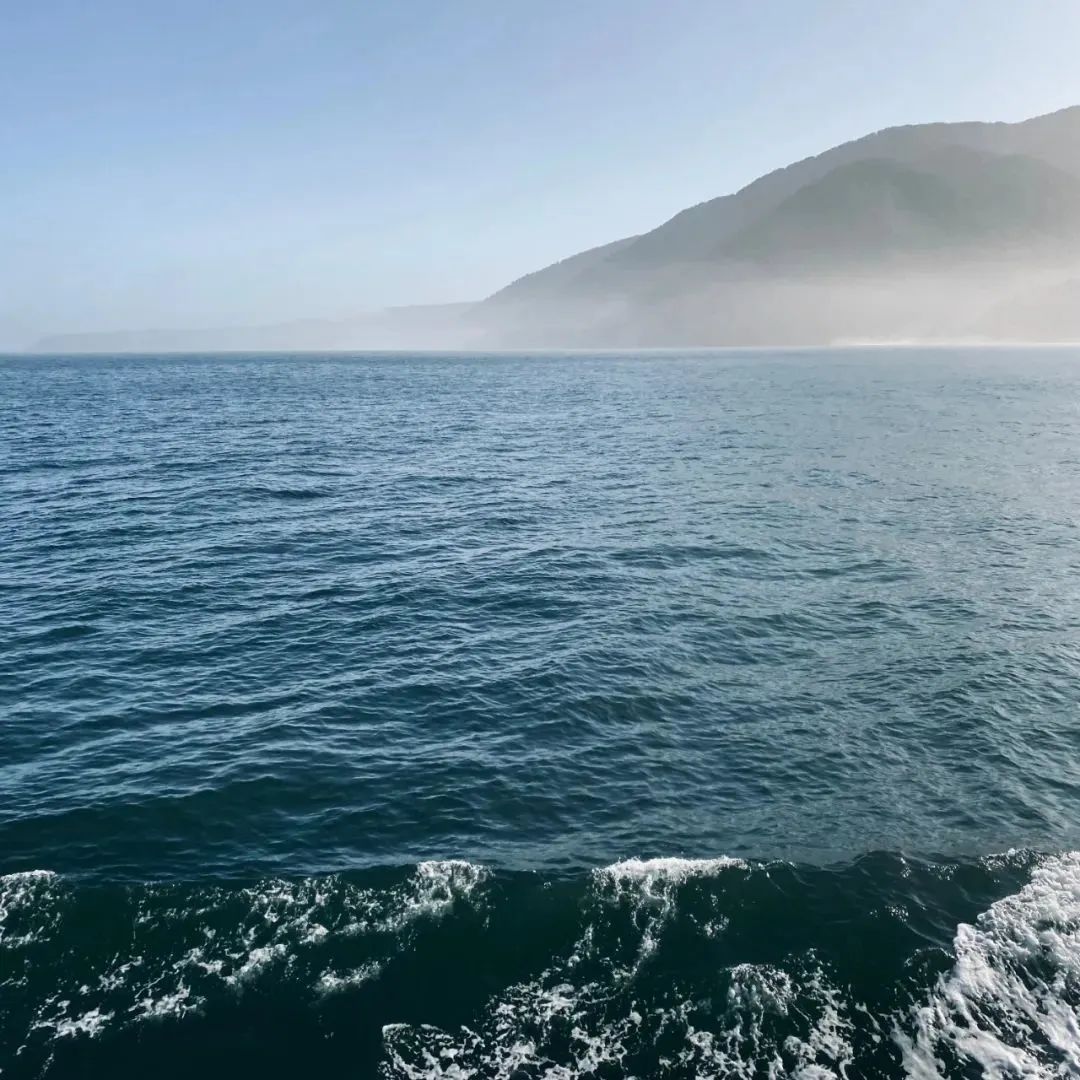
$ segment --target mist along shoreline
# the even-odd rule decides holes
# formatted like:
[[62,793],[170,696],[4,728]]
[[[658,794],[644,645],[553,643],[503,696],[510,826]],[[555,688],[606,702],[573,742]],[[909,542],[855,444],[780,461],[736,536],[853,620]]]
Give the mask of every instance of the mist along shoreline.
[[[1080,340],[1080,105],[1013,123],[934,123],[885,128],[760,176],[740,189],[688,207],[651,229],[570,256],[517,278],[481,300],[403,305],[339,316],[239,323],[238,314],[221,311],[221,325],[128,329],[29,335],[31,351],[191,351],[493,349],[697,347],[691,344],[778,347],[814,342],[825,347],[846,341],[997,342],[1037,343]],[[113,315],[114,325],[151,315]]]
[[940,350],[977,353],[997,350],[1054,351],[1080,348],[1078,341],[1029,341],[1019,340],[865,341],[853,340],[827,344],[758,344],[736,345],[561,347],[554,346],[474,349],[460,348],[400,348],[272,349],[181,349],[45,351],[29,350],[0,352],[0,360],[60,360],[86,358],[111,359],[135,359],[176,358],[211,359],[215,357],[286,358],[292,356],[308,359],[326,358],[440,358],[520,358],[558,356],[664,356],[681,357],[691,354],[755,354],[885,352],[914,352]]

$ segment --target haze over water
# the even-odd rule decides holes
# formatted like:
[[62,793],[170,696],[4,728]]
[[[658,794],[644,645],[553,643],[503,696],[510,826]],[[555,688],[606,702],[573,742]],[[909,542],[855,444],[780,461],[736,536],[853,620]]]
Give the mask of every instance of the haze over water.
[[1063,1074],[1080,1066],[1073,1014],[1080,976],[1077,769],[1080,355],[1075,349],[851,350],[490,356],[232,356],[0,359],[0,616],[0,1064],[5,1076],[289,1074],[321,1066],[361,1076],[974,1075]]

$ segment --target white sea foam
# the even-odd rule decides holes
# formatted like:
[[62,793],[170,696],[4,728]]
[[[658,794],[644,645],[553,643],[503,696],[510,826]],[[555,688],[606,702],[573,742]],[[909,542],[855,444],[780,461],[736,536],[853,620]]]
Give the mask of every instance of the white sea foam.
[[[630,903],[641,932],[640,942],[635,962],[624,974],[628,977],[635,976],[641,965],[656,951],[664,927],[675,914],[678,894],[681,887],[693,879],[709,879],[733,869],[746,868],[748,864],[738,859],[723,856],[709,859],[694,859],[667,857],[644,860],[632,858],[593,871],[593,891],[604,900],[619,903]],[[714,923],[713,931],[719,927],[720,923]]]
[[131,971],[142,964],[144,959],[140,956],[136,956],[118,965],[114,968],[98,976],[98,989],[105,991],[113,991],[123,986],[128,980],[128,976]]
[[148,995],[136,1002],[134,1010],[141,1019],[154,1018],[181,1017],[190,1012],[195,1011],[200,1007],[201,1001],[193,996],[189,987],[182,982],[174,992],[155,997]]
[[452,910],[456,903],[469,900],[489,875],[485,867],[462,860],[432,860],[419,863],[410,877],[399,885],[380,890],[356,886],[337,877],[296,882],[274,881],[246,890],[254,918],[269,929],[274,939],[316,946],[338,936],[356,936],[371,933],[390,934],[402,931],[418,921],[441,918]]
[[705,859],[697,859],[674,857],[661,857],[649,859],[631,858],[594,870],[594,877],[620,882],[640,882],[647,885],[659,882],[678,884],[695,877],[710,877],[728,869],[748,866],[744,860],[725,856]]
[[907,1074],[915,1080],[943,1080],[957,1071],[953,1062],[980,1067],[987,1078],[1045,1078],[1080,1075],[1080,1022],[1076,1008],[1080,1005],[1080,852],[1048,858],[1035,868],[1028,886],[992,905],[973,925],[960,924],[954,940],[955,962],[950,972],[940,978],[927,1003],[915,1009],[909,1023],[899,1023],[895,1037],[901,1048]]
[[678,890],[690,880],[713,878],[725,871],[748,866],[742,860],[726,857],[707,859],[669,858],[642,859],[632,858],[593,871],[593,886],[596,893],[604,898],[617,901],[628,900],[637,908],[650,907],[657,908],[663,917],[674,911]]
[[252,980],[268,966],[286,955],[286,946],[280,943],[271,945],[259,946],[252,949],[233,973],[227,976],[225,981],[233,985],[241,984]]
[[[629,1057],[643,1051],[647,1059],[658,1039],[673,1048],[673,1054],[656,1062],[651,1075],[692,1075],[702,1080],[782,1080],[818,1080],[854,1077],[853,1019],[841,993],[818,968],[799,980],[776,968],[746,964],[731,970],[727,1009],[720,1026],[700,1027],[695,1000],[688,998],[669,1006],[647,1008],[614,994],[609,982],[568,983],[558,981],[560,973],[552,969],[533,981],[510,988],[489,1006],[477,1029],[464,1027],[453,1033],[426,1025],[391,1024],[383,1029],[386,1077],[408,1080],[437,1080],[513,1076],[516,1071],[550,1080],[583,1080],[627,1067]],[[777,1018],[795,1022],[802,1032],[778,1042],[771,1031]],[[559,1061],[549,1056],[557,1045]]]
[[382,921],[381,929],[398,930],[420,919],[439,919],[451,911],[456,903],[471,898],[477,889],[487,878],[489,873],[485,867],[462,860],[428,860],[420,863],[405,887],[393,894],[394,910]]
[[[680,887],[692,879],[707,879],[747,864],[731,858],[701,859],[664,858],[648,860],[632,859],[595,870],[585,908],[587,922],[569,951],[533,979],[512,986],[491,1000],[476,1029],[463,1027],[455,1033],[427,1026],[389,1025],[384,1029],[385,1075],[406,1080],[511,1076],[517,1071],[551,1080],[591,1077],[622,1068],[630,1054],[650,1047],[659,1032],[684,1038],[682,1062],[706,1075],[732,1075],[721,1068],[724,1054],[702,1052],[712,1035],[695,1031],[691,1019],[691,1002],[651,1009],[637,1003],[634,976],[657,949],[677,911]],[[626,941],[632,958],[628,967],[600,951],[599,941],[608,939],[613,930]],[[725,920],[717,916],[698,927],[704,938],[721,933]],[[734,1047],[729,1059],[739,1061]],[[557,1046],[559,1061],[550,1057]]]
[[[413,928],[445,918],[459,903],[469,903],[488,873],[484,867],[459,860],[421,862],[407,878],[383,888],[369,888],[336,876],[296,881],[273,880],[243,890],[209,887],[177,904],[173,889],[150,886],[134,895],[129,915],[134,947],[126,954],[97,956],[89,949],[75,976],[76,991],[48,996],[35,1004],[28,1028],[51,1031],[55,1038],[96,1037],[107,1027],[122,1028],[142,1023],[181,1019],[223,996],[247,992],[254,983],[271,979],[305,979],[319,996],[338,994],[377,978],[388,959],[411,944]],[[56,875],[48,871],[31,871],[0,876],[0,946],[10,951],[64,933],[65,908],[51,902]],[[371,934],[382,956],[343,969],[327,965],[333,941]],[[172,953],[139,945],[174,937],[183,943]]]
[[0,909],[0,916],[4,913],[7,901],[16,897],[28,886],[56,880],[57,874],[53,871],[45,869],[32,869],[25,871],[18,871],[0,875]]
[[[944,1080],[967,1071],[995,1080],[1039,1080],[1080,1074],[1080,852],[1044,860],[1034,867],[1029,884],[956,931],[954,965],[914,1007],[876,1020],[831,979],[828,969],[809,952],[777,964],[744,964],[715,971],[727,997],[702,1002],[700,987],[669,984],[664,948],[697,933],[704,949],[727,932],[725,873],[749,869],[740,859],[631,859],[594,870],[575,938],[538,974],[493,995],[473,1026],[450,1031],[426,1026],[388,1025],[384,1032],[385,1077],[468,1079],[524,1073],[560,1080],[628,1070],[665,1048],[653,1067],[655,1075],[813,1080],[864,1075],[859,1055],[890,1024],[907,1074],[915,1080]],[[489,873],[475,864],[454,860],[421,863],[410,876],[377,890],[339,879],[266,883],[248,890],[206,889],[189,909],[143,897],[131,911],[136,949],[78,973],[75,990],[41,1001],[30,1027],[51,1030],[57,1039],[96,1038],[106,1027],[182,1018],[223,994],[241,993],[257,979],[298,979],[319,997],[343,993],[377,979],[398,953],[420,945],[417,929],[446,918],[458,905],[479,903]],[[47,932],[63,912],[49,872],[32,872],[0,878],[0,928]],[[183,911],[186,940],[171,956],[136,951],[143,926],[170,925]],[[369,933],[375,957],[342,965],[327,943]],[[645,976],[645,965],[661,976],[665,991]],[[2,944],[19,950],[23,939],[10,935]]]
[[316,984],[316,991],[321,996],[329,996],[350,990],[372,981],[379,976],[383,968],[381,963],[373,961],[361,965],[356,969],[340,974],[333,971],[327,971],[322,974]]
[[16,939],[12,936],[9,919],[40,901],[50,887],[57,879],[57,875],[52,871],[39,869],[0,875],[0,944],[12,945],[29,943],[37,935],[34,930],[27,931]]
[[70,1037],[80,1033],[94,1038],[101,1032],[112,1017],[112,1013],[102,1013],[100,1009],[94,1008],[74,1019],[65,1018],[56,1024],[55,1030],[58,1037]]
[[68,1000],[63,1000],[56,1003],[56,1013],[53,1017],[41,1018],[32,1025],[36,1029],[52,1029],[57,1038],[67,1038],[82,1035],[92,1038],[98,1036],[112,1018],[114,1013],[103,1012],[99,1006],[76,1015],[67,1015],[72,1002]]
[[[640,1015],[628,1013],[623,1019],[599,1022],[589,1016],[600,987],[577,987],[563,983],[544,985],[547,972],[541,979],[510,988],[497,1002],[493,1002],[478,1031],[466,1026],[453,1033],[427,1025],[390,1024],[383,1028],[385,1075],[413,1080],[466,1080],[473,1077],[511,1077],[520,1070],[552,1080],[594,1076],[604,1064],[621,1062],[626,1055],[630,1031],[640,1022]],[[569,1060],[557,1064],[548,1057],[545,1049],[555,1031],[560,1032]]]
[[[666,1023],[677,1022],[685,1027],[685,1044],[677,1059],[682,1072],[691,1072],[701,1080],[750,1080],[763,1076],[778,1080],[819,1080],[848,1077],[855,1061],[853,1008],[838,987],[832,984],[821,967],[813,964],[799,976],[770,965],[742,964],[730,970],[724,1021],[715,1030],[695,1028],[689,1002],[672,1009]],[[801,1034],[790,1034],[779,1042],[771,1030],[777,1020],[793,1020],[803,1029]]]
[[463,1064],[461,1058],[472,1056],[481,1041],[479,1036],[467,1029],[462,1029],[460,1042],[456,1042],[448,1033],[428,1025],[389,1024],[382,1027],[386,1075],[407,1080],[469,1080],[477,1075],[477,1069]]

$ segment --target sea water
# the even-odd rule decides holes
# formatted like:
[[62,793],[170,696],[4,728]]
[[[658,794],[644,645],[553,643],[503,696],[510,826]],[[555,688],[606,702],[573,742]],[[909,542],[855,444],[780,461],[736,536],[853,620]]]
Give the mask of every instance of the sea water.
[[0,361],[0,1076],[615,1077],[1047,1077],[1080,1074],[1080,350],[982,348],[503,355],[12,357]]

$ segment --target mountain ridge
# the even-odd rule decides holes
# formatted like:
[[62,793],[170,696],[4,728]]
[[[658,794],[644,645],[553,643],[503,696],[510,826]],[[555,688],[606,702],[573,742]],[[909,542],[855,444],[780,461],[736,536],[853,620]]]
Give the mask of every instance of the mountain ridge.
[[[775,206],[807,184],[824,177],[838,165],[868,157],[885,157],[907,161],[926,153],[927,143],[986,150],[988,143],[1011,149],[1029,145],[1032,133],[1049,126],[1071,123],[1074,129],[1071,152],[1057,154],[1048,163],[1080,176],[1080,104],[1017,122],[987,121],[939,122],[886,127],[759,176],[731,194],[721,195],[683,209],[650,231],[591,250],[619,255],[621,261],[655,259],[675,245],[683,257],[693,252],[693,245],[714,246],[717,240]],[[526,281],[532,287],[546,283],[544,275],[578,256],[573,256],[515,280],[495,294],[504,296]]]

